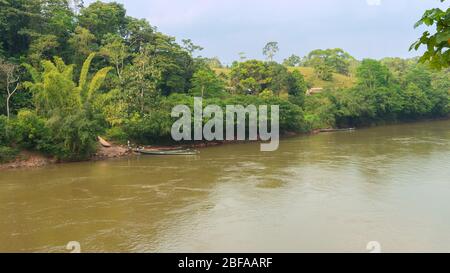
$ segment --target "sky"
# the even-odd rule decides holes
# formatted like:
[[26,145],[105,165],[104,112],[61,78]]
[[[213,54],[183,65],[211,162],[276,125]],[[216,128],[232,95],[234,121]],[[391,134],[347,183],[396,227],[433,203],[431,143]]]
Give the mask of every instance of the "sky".
[[[239,52],[245,52],[248,59],[263,59],[262,49],[268,41],[278,41],[280,50],[275,59],[281,61],[292,54],[303,56],[312,50],[320,48],[342,48],[357,58],[409,57],[418,56],[418,52],[409,52],[409,47],[423,32],[423,28],[413,29],[415,22],[419,20],[426,9],[446,6],[437,0],[115,0],[124,5],[130,16],[146,19],[161,32],[176,37],[178,41],[188,38],[205,49],[199,54],[205,57],[218,57],[225,64],[230,64],[239,58]],[[95,1],[85,0],[86,5]]]

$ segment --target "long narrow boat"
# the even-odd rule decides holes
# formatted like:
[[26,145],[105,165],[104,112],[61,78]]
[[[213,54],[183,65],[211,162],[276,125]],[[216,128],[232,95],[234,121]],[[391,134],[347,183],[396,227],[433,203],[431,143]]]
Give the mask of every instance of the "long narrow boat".
[[344,128],[342,129],[321,129],[318,131],[322,133],[333,132],[339,132],[354,131],[357,129],[355,128]]
[[134,151],[143,155],[198,155],[199,153],[199,151],[195,150],[167,150],[163,151],[159,150],[151,150],[141,149],[137,149]]

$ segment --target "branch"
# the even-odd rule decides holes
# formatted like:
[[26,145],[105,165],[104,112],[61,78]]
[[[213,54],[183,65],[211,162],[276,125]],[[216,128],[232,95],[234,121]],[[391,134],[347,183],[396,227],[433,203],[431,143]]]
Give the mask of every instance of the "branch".
[[20,84],[21,83],[17,83],[16,87],[14,89],[11,93],[10,96],[13,96],[16,92],[17,91]]

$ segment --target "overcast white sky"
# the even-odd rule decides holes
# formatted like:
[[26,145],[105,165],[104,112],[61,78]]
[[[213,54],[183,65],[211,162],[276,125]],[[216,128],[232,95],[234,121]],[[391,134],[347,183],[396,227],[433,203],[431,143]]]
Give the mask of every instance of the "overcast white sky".
[[[145,18],[161,32],[174,36],[179,40],[189,38],[206,49],[200,55],[210,57],[217,56],[226,64],[238,59],[238,52],[245,52],[248,58],[262,58],[262,47],[269,41],[278,41],[280,49],[277,59],[281,60],[292,54],[303,56],[313,49],[341,47],[358,58],[380,58],[388,56],[408,57],[417,55],[417,52],[408,52],[409,45],[418,37],[423,29],[414,30],[413,26],[427,8],[448,6],[448,3],[442,4],[437,0],[220,0],[117,0],[116,2],[123,3],[130,16],[141,18]],[[85,4],[90,4],[93,0],[85,0]]]

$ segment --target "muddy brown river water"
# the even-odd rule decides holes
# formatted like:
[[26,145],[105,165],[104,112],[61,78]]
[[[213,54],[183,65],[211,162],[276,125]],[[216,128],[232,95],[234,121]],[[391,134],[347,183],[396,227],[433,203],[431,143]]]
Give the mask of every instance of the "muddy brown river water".
[[303,136],[282,140],[279,151],[266,153],[259,152],[259,144],[237,144],[204,149],[199,156],[164,157],[160,156],[143,156],[117,160],[55,165],[37,169],[0,170],[0,252],[68,252],[65,247],[69,241],[79,241],[82,252],[352,252],[367,252],[366,246],[369,241],[378,241],[385,252],[408,251],[427,251],[450,252],[450,121],[434,121],[363,129],[352,132],[325,133],[313,136]]

